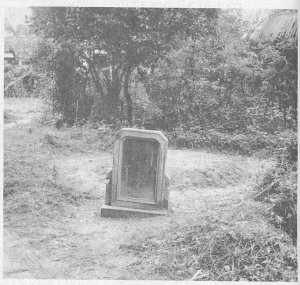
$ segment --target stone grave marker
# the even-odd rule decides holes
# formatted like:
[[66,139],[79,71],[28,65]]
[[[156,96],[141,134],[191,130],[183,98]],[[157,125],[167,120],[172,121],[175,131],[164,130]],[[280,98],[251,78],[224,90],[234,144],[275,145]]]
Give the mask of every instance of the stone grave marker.
[[169,193],[168,188],[170,181],[169,177],[165,173],[165,166],[168,141],[162,132],[158,131],[124,128],[118,133],[114,144],[113,161],[113,169],[109,173],[107,177],[109,181],[106,187],[105,205],[101,207],[101,217],[121,218],[130,217],[143,217],[167,214]]

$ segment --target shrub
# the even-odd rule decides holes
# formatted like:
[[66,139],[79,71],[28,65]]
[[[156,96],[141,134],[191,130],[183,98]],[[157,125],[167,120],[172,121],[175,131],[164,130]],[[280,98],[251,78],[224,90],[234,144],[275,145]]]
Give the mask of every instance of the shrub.
[[4,93],[5,97],[27,97],[31,95],[31,94],[27,89],[26,80],[25,82],[26,77],[24,77],[26,75],[29,71],[28,67],[24,66],[17,66],[9,65],[9,67],[5,69],[4,78],[5,91]]
[[267,202],[272,204],[269,214],[269,219],[275,226],[280,228],[287,232],[296,243],[297,237],[297,156],[297,146],[298,144],[296,135],[292,135],[284,141],[284,146],[278,154],[276,165],[266,174],[257,189],[256,200]]
[[214,130],[197,130],[197,133],[189,131],[177,130],[175,131],[166,133],[169,140],[170,144],[178,148],[193,148],[223,151],[245,155],[253,154],[259,151],[264,151],[268,153],[273,153],[278,148],[282,147],[286,141],[286,137],[281,137],[258,131],[244,134],[232,134],[224,133]]

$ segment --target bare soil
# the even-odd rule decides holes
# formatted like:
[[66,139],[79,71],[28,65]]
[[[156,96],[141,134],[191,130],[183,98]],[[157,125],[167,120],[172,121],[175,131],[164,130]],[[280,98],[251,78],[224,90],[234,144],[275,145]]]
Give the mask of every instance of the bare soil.
[[[160,276],[149,276],[136,270],[130,270],[132,264],[138,265],[143,263],[137,256],[123,250],[121,245],[130,241],[157,234],[180,225],[188,225],[207,217],[225,225],[238,222],[247,224],[249,220],[248,213],[249,207],[259,209],[261,205],[251,200],[251,194],[256,181],[268,168],[273,162],[249,157],[235,156],[189,150],[175,150],[169,149],[167,157],[167,172],[171,175],[170,198],[170,210],[168,216],[143,219],[135,219],[117,220],[100,217],[100,210],[105,198],[105,176],[112,167],[112,157],[111,153],[99,151],[92,153],[61,153],[54,155],[48,163],[53,171],[56,182],[71,190],[76,197],[84,197],[75,205],[65,205],[64,213],[61,218],[51,221],[34,216],[34,211],[30,222],[20,214],[18,223],[4,222],[4,278],[75,279],[160,279]],[[24,111],[21,120],[32,119],[30,111],[27,119]]]
[[41,99],[31,98],[5,98],[4,103],[4,129],[7,129],[15,127],[19,125],[26,124],[30,123],[33,119],[39,115],[40,113],[39,109],[42,103]]

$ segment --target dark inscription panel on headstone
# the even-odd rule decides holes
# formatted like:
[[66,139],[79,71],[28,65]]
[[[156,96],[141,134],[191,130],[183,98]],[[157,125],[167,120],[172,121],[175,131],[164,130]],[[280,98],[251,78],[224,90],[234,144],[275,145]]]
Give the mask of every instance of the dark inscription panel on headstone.
[[123,143],[123,156],[122,161],[121,184],[120,196],[128,198],[136,198],[150,200],[155,202],[155,194],[157,165],[159,145],[156,141],[147,140],[136,138],[126,138]]

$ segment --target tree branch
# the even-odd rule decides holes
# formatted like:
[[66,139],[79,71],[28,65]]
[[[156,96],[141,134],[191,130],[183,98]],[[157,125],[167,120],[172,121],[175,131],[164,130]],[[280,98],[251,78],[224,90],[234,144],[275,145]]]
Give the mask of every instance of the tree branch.
[[4,90],[4,92],[8,90],[7,89],[15,84],[19,81],[23,79],[31,73],[33,71],[30,71],[24,75],[8,85]]

